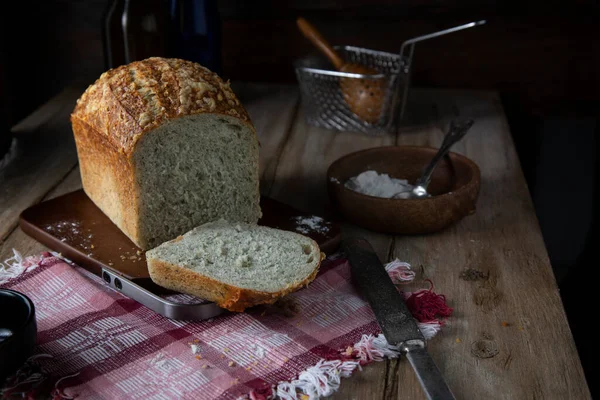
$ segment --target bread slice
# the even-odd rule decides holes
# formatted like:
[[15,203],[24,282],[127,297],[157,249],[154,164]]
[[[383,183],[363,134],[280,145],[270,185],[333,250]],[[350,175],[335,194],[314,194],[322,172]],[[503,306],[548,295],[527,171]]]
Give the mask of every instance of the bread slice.
[[150,276],[155,283],[163,287],[183,293],[191,294],[216,303],[220,306],[232,311],[242,311],[248,307],[259,304],[274,303],[277,299],[306,285],[316,277],[322,256],[316,241],[296,233],[244,223],[232,223],[221,220],[205,224],[146,253]]

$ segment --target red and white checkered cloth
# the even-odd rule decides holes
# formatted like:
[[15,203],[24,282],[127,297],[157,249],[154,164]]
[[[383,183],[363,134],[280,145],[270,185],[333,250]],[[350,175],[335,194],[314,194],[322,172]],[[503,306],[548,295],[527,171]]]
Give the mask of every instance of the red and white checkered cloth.
[[[287,307],[259,306],[242,313],[233,313],[205,321],[193,322],[170,320],[106,287],[100,279],[46,252],[40,257],[26,259],[18,265],[27,272],[1,285],[26,294],[35,303],[39,334],[36,354],[14,378],[8,380],[0,391],[5,397],[50,395],[54,398],[113,399],[236,399],[241,397],[260,398],[311,399],[332,393],[339,387],[341,377],[348,376],[361,365],[388,356],[398,356],[398,351],[386,343],[367,303],[357,294],[350,281],[350,269],[345,259],[325,260],[317,278],[308,287],[288,296],[284,303]],[[441,327],[438,320],[420,324],[427,336],[432,336]],[[402,272],[411,278],[409,268]]]

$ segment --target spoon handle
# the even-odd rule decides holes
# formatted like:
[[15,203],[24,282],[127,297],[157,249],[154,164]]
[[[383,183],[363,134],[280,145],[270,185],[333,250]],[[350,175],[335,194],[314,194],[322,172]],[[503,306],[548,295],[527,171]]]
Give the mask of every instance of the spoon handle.
[[344,63],[343,59],[339,55],[323,37],[317,29],[305,19],[300,16],[297,20],[298,27],[304,36],[312,42],[334,65],[336,69],[340,70]]
[[442,158],[446,156],[452,146],[463,138],[472,126],[474,122],[473,120],[460,121],[460,122],[453,120],[451,122],[449,130],[445,136],[439,150],[425,169],[421,177],[416,182],[415,186],[419,186],[426,189],[430,182],[431,176],[437,165]]

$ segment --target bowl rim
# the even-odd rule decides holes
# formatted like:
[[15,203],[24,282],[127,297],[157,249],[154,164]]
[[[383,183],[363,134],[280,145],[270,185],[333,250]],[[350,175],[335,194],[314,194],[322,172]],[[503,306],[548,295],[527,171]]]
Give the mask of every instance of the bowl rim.
[[20,298],[24,303],[28,305],[29,311],[26,319],[24,323],[20,325],[14,334],[2,342],[0,344],[0,349],[7,347],[10,343],[14,341],[18,335],[24,331],[35,319],[35,307],[33,302],[28,296],[21,292],[12,289],[0,288],[0,296],[4,293],[8,293]]
[[356,151],[345,155],[337,159],[330,164],[327,170],[327,184],[336,187],[341,187],[342,191],[345,193],[364,198],[364,199],[385,202],[404,202],[408,204],[420,202],[429,202],[446,197],[455,196],[466,190],[470,184],[480,182],[481,177],[481,173],[477,164],[467,157],[461,154],[453,152],[449,152],[447,156],[450,156],[467,164],[473,173],[469,181],[455,190],[442,194],[424,198],[411,198],[407,199],[397,198],[386,198],[368,195],[349,189],[341,182],[335,182],[331,180],[331,170],[337,165],[349,158],[363,153],[374,152],[389,149],[400,149],[405,150],[418,149],[431,150],[435,153],[439,149],[429,146],[407,145],[392,145],[388,146],[379,146]]

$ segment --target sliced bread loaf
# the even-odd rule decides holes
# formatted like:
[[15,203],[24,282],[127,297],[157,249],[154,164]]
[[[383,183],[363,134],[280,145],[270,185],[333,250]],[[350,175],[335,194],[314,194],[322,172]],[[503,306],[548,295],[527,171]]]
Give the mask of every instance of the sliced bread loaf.
[[259,143],[250,118],[227,83],[215,74],[198,64],[183,60],[155,57],[121,66],[104,73],[79,99],[71,117],[84,190],[92,201],[141,249],[151,249],[204,223],[221,219],[255,224],[262,214],[259,205]]
[[155,283],[163,287],[183,293],[191,294],[216,303],[220,306],[232,311],[242,311],[246,308],[257,304],[274,303],[277,299],[306,285],[316,276],[321,260],[321,253],[317,243],[311,239],[296,233],[244,223],[230,223],[221,220],[203,225],[146,253],[150,276]]

